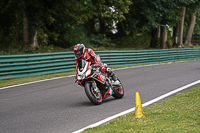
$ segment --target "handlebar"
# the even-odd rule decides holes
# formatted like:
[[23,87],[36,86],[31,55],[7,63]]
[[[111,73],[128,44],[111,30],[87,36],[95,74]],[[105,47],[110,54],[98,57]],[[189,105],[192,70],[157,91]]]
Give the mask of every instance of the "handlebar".
[[102,65],[98,64],[92,64],[91,67],[100,67]]

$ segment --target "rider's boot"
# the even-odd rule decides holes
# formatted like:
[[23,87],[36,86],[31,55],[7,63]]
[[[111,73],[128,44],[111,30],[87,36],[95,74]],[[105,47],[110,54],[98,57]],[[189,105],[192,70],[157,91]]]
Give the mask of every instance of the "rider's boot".
[[112,84],[115,85],[119,85],[121,83],[119,81],[113,72],[112,71],[109,75],[112,79]]

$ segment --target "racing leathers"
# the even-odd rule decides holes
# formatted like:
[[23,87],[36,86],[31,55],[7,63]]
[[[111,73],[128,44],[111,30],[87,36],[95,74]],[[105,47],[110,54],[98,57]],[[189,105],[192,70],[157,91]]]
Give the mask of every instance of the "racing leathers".
[[78,71],[78,63],[79,63],[83,60],[85,60],[89,62],[91,62],[92,65],[95,64],[101,68],[99,69],[103,72],[108,74],[108,76],[112,77],[113,80],[116,81],[116,77],[114,73],[112,71],[108,66],[107,64],[101,62],[101,60],[99,56],[95,54],[93,50],[89,48],[85,48],[85,52],[84,52],[83,56],[79,57],[81,56],[75,57],[76,65],[76,77],[78,76],[77,72],[78,73],[77,69]]

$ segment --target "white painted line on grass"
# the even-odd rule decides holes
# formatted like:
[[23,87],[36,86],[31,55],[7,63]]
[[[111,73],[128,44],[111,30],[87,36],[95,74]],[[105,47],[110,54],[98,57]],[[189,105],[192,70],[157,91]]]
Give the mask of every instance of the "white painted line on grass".
[[[85,130],[86,129],[96,127],[110,121],[111,120],[112,120],[120,116],[122,116],[132,112],[135,111],[135,108],[136,107],[132,108],[128,110],[122,112],[107,118],[95,123],[83,128],[78,130],[72,133],[79,133]],[[165,98],[178,92],[193,86],[199,84],[200,84],[200,80],[199,80],[197,81],[196,81],[187,85],[184,86],[175,90],[165,94],[152,100],[147,102],[143,104],[142,103],[142,107],[144,107],[148,106]]]
[[[69,75],[71,76],[66,76],[54,78],[42,80],[31,82],[20,84],[15,85],[11,86],[4,87],[0,88],[0,90],[1,90],[14,87],[25,85],[36,83],[46,81],[54,80],[68,77],[73,77],[76,75]],[[143,65],[139,66],[127,67],[123,68],[113,69],[114,70],[120,70],[134,68],[138,68],[151,66],[155,66],[160,65],[169,64],[173,63],[173,62],[170,62],[166,63],[161,63],[157,64]],[[174,62],[175,63],[179,63],[186,62],[188,61],[182,61],[178,62]]]
[[[76,75],[69,75],[71,76],[66,76],[54,78],[42,80],[30,82],[21,84],[14,85],[0,88],[0,90],[1,90],[14,87],[25,85],[36,83],[47,81],[59,79],[64,78],[70,77],[74,77]],[[149,66],[160,65],[162,64],[154,64],[150,65],[146,65],[138,66],[128,67],[116,69],[112,69],[114,70],[118,70],[127,69],[133,68],[144,67]]]
[[1,88],[0,89],[1,90],[14,87],[25,85],[36,83],[47,81],[58,79],[69,77],[72,77],[76,75],[69,75],[71,76],[67,76],[54,78],[42,80],[31,82],[20,84],[15,85],[11,86],[9,86]]

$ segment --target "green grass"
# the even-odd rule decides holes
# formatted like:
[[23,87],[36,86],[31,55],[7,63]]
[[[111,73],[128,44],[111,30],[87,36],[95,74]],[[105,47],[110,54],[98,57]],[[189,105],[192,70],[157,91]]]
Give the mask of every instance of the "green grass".
[[42,75],[27,77],[12,79],[4,80],[0,79],[0,87],[4,87],[13,85],[25,83],[30,82],[37,81],[41,80],[54,78],[58,77],[62,77],[71,75],[75,75],[76,72],[74,71],[69,71],[71,72],[67,72],[52,74],[46,75]]
[[83,133],[161,133],[159,132],[168,133],[200,133],[200,85],[198,85],[193,88],[186,91],[178,94],[163,101],[155,104],[151,106],[144,108],[144,110],[145,118],[142,118],[138,119],[134,118],[134,112],[129,114],[128,115],[119,117],[106,124],[103,126],[101,126],[85,130]]
[[[134,113],[131,113],[126,116],[120,117],[108,123],[104,126],[100,126],[95,128],[84,131],[84,133],[96,132],[99,133],[114,133],[112,132],[119,133],[134,133],[138,132],[145,133],[152,133],[165,132],[180,133],[184,132],[199,133],[200,131],[200,85],[197,86],[173,97],[168,98],[168,99],[148,107],[144,108],[144,113],[146,117],[141,119],[134,119]],[[4,80],[0,80],[0,87],[3,87],[18,84],[41,80],[72,75],[74,75],[75,71],[70,72],[60,73],[55,74],[27,77],[14,79]],[[120,68],[122,67],[115,67],[112,69]]]

